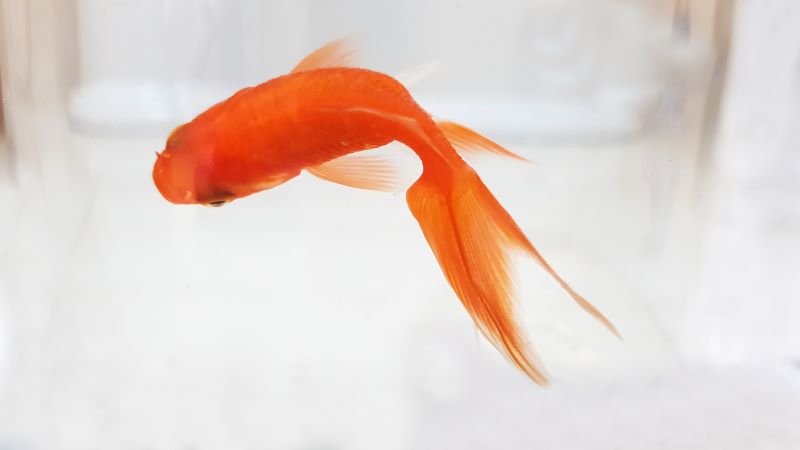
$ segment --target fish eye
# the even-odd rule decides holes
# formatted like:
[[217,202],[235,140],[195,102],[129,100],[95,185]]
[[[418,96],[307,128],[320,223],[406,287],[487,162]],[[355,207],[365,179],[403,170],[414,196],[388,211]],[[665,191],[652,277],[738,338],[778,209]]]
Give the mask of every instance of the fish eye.
[[228,201],[224,200],[219,200],[217,201],[213,201],[206,204],[209,206],[216,207],[220,207],[225,205]]

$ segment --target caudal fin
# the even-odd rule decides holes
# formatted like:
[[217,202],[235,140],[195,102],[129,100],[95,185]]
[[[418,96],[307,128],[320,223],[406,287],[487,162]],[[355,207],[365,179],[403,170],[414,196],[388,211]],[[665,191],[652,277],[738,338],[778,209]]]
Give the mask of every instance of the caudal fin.
[[547,378],[534,353],[526,342],[514,316],[508,256],[509,250],[519,246],[520,230],[472,169],[466,166],[449,180],[442,180],[425,172],[407,193],[408,205],[417,220],[447,279],[478,327],[491,343],[538,384],[547,384]]
[[527,343],[515,319],[510,272],[509,254],[513,249],[521,250],[535,259],[570,295],[579,305],[617,334],[616,329],[600,312],[568,286],[541,256],[510,216],[469,166],[465,165],[453,174],[443,177],[425,172],[407,193],[407,201],[450,284],[478,327],[491,343],[538,384],[547,384],[547,378],[533,351]]

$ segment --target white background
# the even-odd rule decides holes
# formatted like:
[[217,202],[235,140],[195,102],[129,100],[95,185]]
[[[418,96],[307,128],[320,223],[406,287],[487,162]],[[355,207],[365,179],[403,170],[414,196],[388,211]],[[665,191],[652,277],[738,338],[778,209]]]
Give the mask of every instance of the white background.
[[[5,208],[0,223],[0,449],[170,448],[395,449],[794,449],[800,447],[800,283],[800,174],[799,133],[800,6],[790,0],[736,1],[726,63],[723,40],[707,32],[732,4],[690,3],[690,34],[665,5],[646,9],[629,2],[420,2],[92,1],[3,1],[2,5],[5,132],[0,197]],[[304,176],[276,189],[219,209],[171,206],[160,197],[149,179],[155,150],[161,150],[166,131],[241,86],[281,74],[315,46],[340,35],[353,35],[363,48],[362,64],[391,73],[441,58],[444,68],[411,90],[436,115],[461,120],[536,162],[527,166],[489,158],[474,162],[481,176],[558,271],[615,322],[625,339],[619,342],[585,315],[530,261],[519,261],[518,296],[523,323],[555,382],[545,390],[525,379],[480,337],[444,280],[401,195],[355,191]]]

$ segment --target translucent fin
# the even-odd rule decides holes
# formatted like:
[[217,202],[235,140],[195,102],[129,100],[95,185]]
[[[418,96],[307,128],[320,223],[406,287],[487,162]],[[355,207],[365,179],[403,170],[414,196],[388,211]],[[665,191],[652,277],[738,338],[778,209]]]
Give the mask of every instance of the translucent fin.
[[[547,262],[516,225],[513,221],[498,204],[489,203],[495,210],[496,217],[502,217],[507,221],[506,228],[517,245],[523,248],[547,273],[552,276],[581,308],[592,316],[619,338],[620,334],[613,324],[595,307],[570,287]],[[468,153],[482,150],[521,161],[529,162],[528,160],[507,150],[498,144],[459,124],[451,122],[437,122],[439,127],[454,146],[459,152]]]
[[397,192],[402,190],[396,168],[390,159],[379,155],[368,154],[370,155],[353,154],[335,159],[324,164],[306,169],[311,174],[321,179],[350,187],[362,189],[389,192]]
[[291,73],[313,70],[322,68],[343,67],[353,66],[357,51],[350,38],[339,38],[328,43],[308,55],[294,67]]
[[538,384],[547,384],[547,376],[534,352],[526,341],[515,316],[510,268],[509,253],[520,244],[514,235],[519,229],[472,170],[468,168],[454,174],[451,180],[426,171],[407,193],[407,201],[444,273],[451,286],[483,335],[514,364]]
[[438,121],[437,125],[454,147],[462,154],[475,154],[483,152],[491,153],[520,161],[529,162],[531,161],[508,150],[491,140],[464,126],[453,122],[443,121]]
[[442,172],[426,171],[407,193],[408,206],[417,220],[447,280],[478,327],[491,343],[535,382],[546,385],[547,377],[535,353],[527,343],[515,316],[509,255],[515,250],[521,250],[535,259],[581,307],[619,337],[617,330],[605,316],[568,286],[565,282],[542,257],[504,208],[500,204],[472,169],[465,165],[448,175]]
[[443,65],[443,61],[432,61],[403,71],[403,72],[398,73],[393,77],[406,87],[410,87],[427,78],[432,74],[441,69]]
[[576,292],[561,278],[524,235],[521,233],[516,237],[528,253],[551,277],[555,279],[558,283],[582,309],[607,328],[612,333],[617,337],[621,339],[620,333],[610,320],[604,315],[593,305],[583,297]]

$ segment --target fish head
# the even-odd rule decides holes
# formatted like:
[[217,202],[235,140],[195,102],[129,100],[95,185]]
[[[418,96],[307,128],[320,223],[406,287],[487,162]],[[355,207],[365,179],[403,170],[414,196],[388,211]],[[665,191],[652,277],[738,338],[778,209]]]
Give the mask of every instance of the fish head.
[[200,127],[196,128],[184,125],[177,128],[168,138],[165,149],[157,155],[152,174],[155,185],[164,198],[174,204],[198,204],[216,207],[222,206],[236,199],[278,186],[300,174],[299,169],[265,169],[263,165],[253,164],[251,158],[245,157],[229,148],[217,148],[215,144],[218,140]]
[[232,200],[233,196],[225,190],[214,187],[212,181],[213,159],[214,150],[210,140],[191,136],[187,125],[182,125],[172,132],[167,141],[165,149],[161,152],[156,152],[157,157],[153,170],[153,180],[158,190],[165,199],[175,204],[202,204],[212,206],[220,206]]

